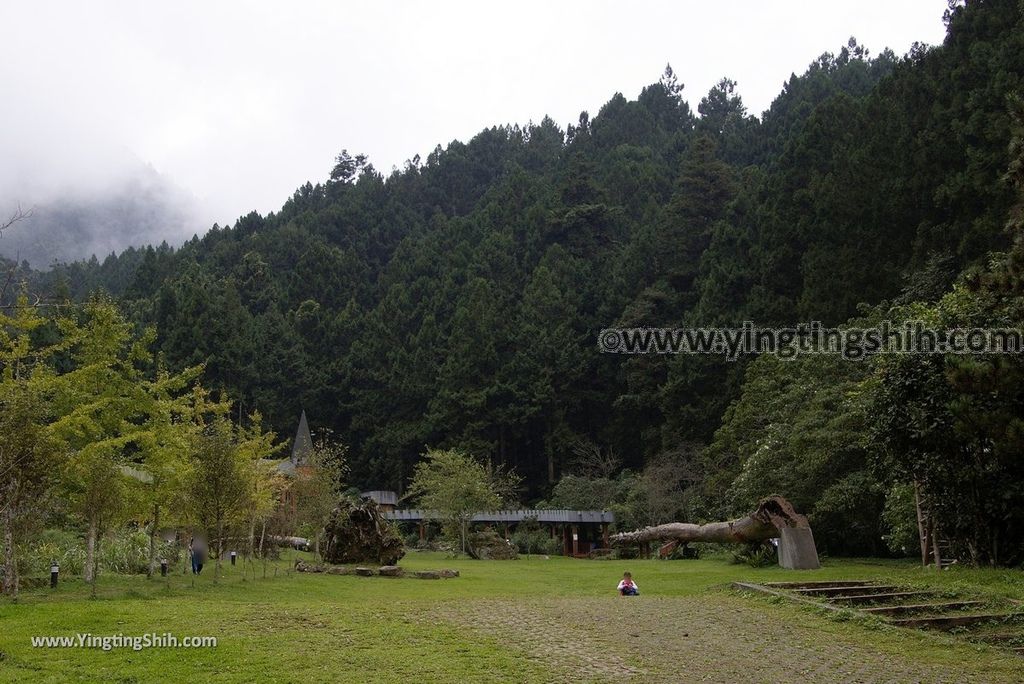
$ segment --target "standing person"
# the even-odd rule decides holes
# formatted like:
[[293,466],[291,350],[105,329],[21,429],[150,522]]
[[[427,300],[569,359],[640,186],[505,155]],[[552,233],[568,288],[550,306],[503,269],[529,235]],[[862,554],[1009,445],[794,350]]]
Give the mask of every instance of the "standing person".
[[621,596],[635,596],[639,595],[638,587],[632,579],[631,573],[627,571],[628,572],[624,572],[622,580],[618,584],[617,588]]
[[191,538],[189,545],[189,553],[191,561],[193,574],[197,575],[201,574],[206,557],[206,550],[202,540],[198,540]]

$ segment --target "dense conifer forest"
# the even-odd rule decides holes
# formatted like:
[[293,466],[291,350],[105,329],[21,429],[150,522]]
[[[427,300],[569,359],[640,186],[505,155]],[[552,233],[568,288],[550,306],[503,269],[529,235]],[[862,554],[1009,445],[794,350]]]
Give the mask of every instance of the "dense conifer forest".
[[856,362],[833,357],[741,357],[601,354],[596,333],[609,326],[789,325],[816,320],[828,325],[913,317],[948,323],[1019,325],[1024,319],[1020,225],[1024,20],[1018,0],[979,0],[950,8],[944,44],[873,54],[854,40],[791,77],[762,116],[746,111],[737,84],[725,77],[707,94],[691,94],[671,68],[632,99],[620,93],[564,129],[553,121],[491,127],[383,175],[352,140],[323,179],[300,186],[275,214],[250,214],[174,248],[165,243],[39,271],[11,263],[6,270],[48,301],[83,301],[99,289],[112,295],[132,322],[157,329],[154,348],[172,370],[205,363],[206,386],[226,389],[243,417],[256,410],[283,439],[292,434],[301,411],[349,445],[350,480],[359,487],[404,490],[426,447],[458,447],[524,477],[522,500],[539,504],[621,509],[623,524],[712,518],[741,512],[765,494],[782,493],[811,516],[824,551],[836,553],[916,552],[912,483],[924,488],[950,542],[978,561],[1021,562],[1024,470],[1017,460],[1024,442],[1024,367],[1017,358],[899,357]]

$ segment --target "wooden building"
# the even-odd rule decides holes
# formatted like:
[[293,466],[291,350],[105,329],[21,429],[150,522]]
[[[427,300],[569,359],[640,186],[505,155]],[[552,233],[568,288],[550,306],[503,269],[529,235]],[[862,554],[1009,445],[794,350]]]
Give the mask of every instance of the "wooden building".
[[[611,511],[591,511],[528,509],[489,511],[476,514],[472,519],[473,523],[491,525],[508,538],[515,527],[527,521],[534,521],[550,531],[552,538],[560,538],[564,555],[572,557],[586,557],[596,550],[609,548],[609,526],[615,519]],[[397,508],[397,494],[389,491],[370,491],[362,493],[364,497],[373,499],[384,509],[386,517],[397,522],[412,522],[418,524],[421,540],[425,535],[425,526],[428,521],[438,518],[428,510]]]

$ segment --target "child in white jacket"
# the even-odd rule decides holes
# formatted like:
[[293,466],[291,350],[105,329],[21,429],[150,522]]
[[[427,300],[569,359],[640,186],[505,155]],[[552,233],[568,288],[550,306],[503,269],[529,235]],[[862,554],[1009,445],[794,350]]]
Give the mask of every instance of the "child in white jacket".
[[623,578],[618,584],[617,588],[621,596],[635,596],[639,595],[638,587],[633,580],[630,572],[624,572]]

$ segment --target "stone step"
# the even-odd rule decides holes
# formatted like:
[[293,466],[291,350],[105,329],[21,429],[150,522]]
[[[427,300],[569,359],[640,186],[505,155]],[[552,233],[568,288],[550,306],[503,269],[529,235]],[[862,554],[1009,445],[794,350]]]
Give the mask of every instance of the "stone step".
[[923,590],[917,590],[913,591],[906,591],[875,593],[870,593],[851,595],[843,595],[833,596],[828,599],[831,601],[842,601],[856,604],[880,601],[891,602],[891,601],[914,597],[934,596],[936,592]]
[[902,588],[891,585],[862,585],[860,586],[828,586],[794,589],[795,592],[806,596],[827,597],[854,595],[889,593],[898,591]]
[[955,611],[970,607],[985,605],[983,601],[975,600],[961,600],[941,603],[915,604],[910,604],[887,606],[866,607],[861,609],[865,613],[880,615],[897,615],[911,613],[943,613],[949,611]]
[[849,587],[872,586],[875,582],[868,580],[838,581],[825,580],[817,581],[794,581],[765,583],[764,586],[780,589],[797,589],[821,587]]
[[992,613],[986,614],[971,614],[902,618],[889,619],[889,623],[897,626],[924,629],[934,629],[947,630],[956,627],[965,627],[987,622],[1003,620],[1020,616],[1022,614]]
[[[991,644],[1000,644],[1008,642],[1019,641],[1024,642],[1024,631],[1020,632],[995,632],[986,634],[972,635],[972,639],[979,642]],[[1020,646],[1024,647],[1024,643]]]

